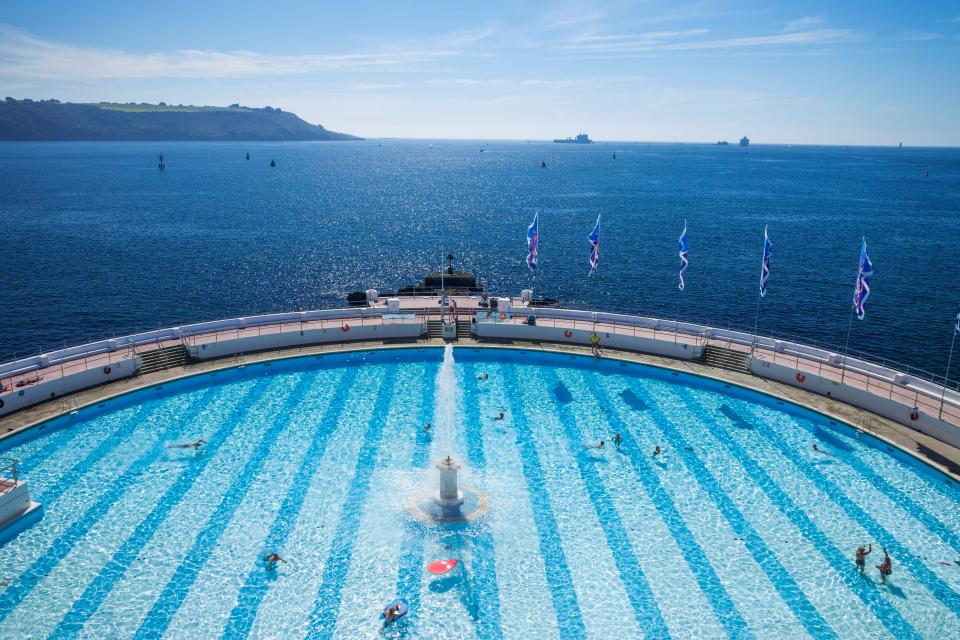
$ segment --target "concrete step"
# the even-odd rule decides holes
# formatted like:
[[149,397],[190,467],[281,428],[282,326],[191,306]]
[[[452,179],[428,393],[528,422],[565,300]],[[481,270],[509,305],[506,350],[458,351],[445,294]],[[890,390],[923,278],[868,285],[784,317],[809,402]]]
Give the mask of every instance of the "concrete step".
[[192,359],[187,349],[184,345],[181,344],[143,352],[139,354],[141,365],[137,373],[144,374],[164,370],[174,367],[184,366],[190,363]]
[[747,355],[743,352],[707,344],[704,349],[701,362],[709,366],[746,374],[750,372],[747,362]]

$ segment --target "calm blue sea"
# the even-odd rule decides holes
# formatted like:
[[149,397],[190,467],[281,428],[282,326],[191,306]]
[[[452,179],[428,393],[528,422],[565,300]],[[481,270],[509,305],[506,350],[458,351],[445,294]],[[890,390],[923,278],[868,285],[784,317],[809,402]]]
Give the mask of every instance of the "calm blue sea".
[[[0,249],[6,277],[0,314],[0,354],[24,353],[144,329],[224,317],[296,309],[342,306],[347,292],[368,287],[387,289],[415,282],[452,252],[460,266],[478,273],[491,291],[513,293],[528,285],[569,305],[639,313],[753,329],[763,225],[768,224],[775,249],[768,295],[761,304],[759,330],[844,345],[861,236],[866,236],[875,270],[865,321],[855,321],[850,346],[942,374],[960,297],[955,268],[960,251],[960,149],[733,146],[615,143],[579,146],[542,143],[386,140],[351,143],[0,143]],[[541,222],[541,269],[534,277],[524,266],[526,225],[537,211]],[[690,260],[686,291],[678,292],[676,241],[686,219],[689,226]],[[601,267],[589,279],[587,235],[602,212]],[[165,154],[167,171],[157,171],[156,153]]]

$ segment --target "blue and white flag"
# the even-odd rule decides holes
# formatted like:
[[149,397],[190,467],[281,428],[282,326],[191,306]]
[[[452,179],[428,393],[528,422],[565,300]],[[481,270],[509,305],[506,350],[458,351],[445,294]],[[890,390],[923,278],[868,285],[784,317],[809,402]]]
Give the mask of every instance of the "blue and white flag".
[[960,312],[958,312],[955,325],[955,330],[956,332],[960,332]]
[[593,230],[587,238],[591,245],[590,258],[590,271],[588,275],[591,275],[597,268],[599,261],[600,235],[600,215],[598,215],[597,221]]
[[678,241],[678,251],[680,260],[679,281],[679,289],[684,291],[685,285],[685,275],[688,264],[688,255],[687,232],[687,225],[685,220],[685,225]]
[[870,293],[870,279],[873,274],[873,269],[872,264],[867,254],[867,249],[865,239],[863,239],[860,254],[859,265],[853,302],[858,319],[863,320],[865,316],[865,312],[864,305]]
[[768,238],[767,227],[765,224],[764,235],[764,243],[760,279],[759,295],[764,298],[766,291],[766,285],[770,272],[770,261],[772,248],[772,244]]
[[538,214],[535,214],[533,221],[528,228],[527,232],[528,252],[526,259],[527,266],[531,270],[535,270],[537,266],[538,256],[538,245],[539,241],[538,232]]

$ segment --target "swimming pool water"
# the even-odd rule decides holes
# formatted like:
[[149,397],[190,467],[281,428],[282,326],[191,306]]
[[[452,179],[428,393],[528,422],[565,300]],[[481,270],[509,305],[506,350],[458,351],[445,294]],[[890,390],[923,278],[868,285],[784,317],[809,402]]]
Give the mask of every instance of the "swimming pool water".
[[[458,395],[455,446],[468,482],[489,496],[490,512],[465,525],[428,525],[408,514],[408,497],[421,489],[431,463],[442,454],[437,436],[422,429],[433,417],[442,349],[390,349],[293,359],[204,374],[121,397],[46,424],[38,438],[17,441],[4,455],[20,458],[34,497],[46,507],[43,520],[0,549],[0,638],[341,638],[376,637],[381,607],[398,595],[408,599],[411,613],[386,630],[389,637],[448,638],[668,638],[960,638],[960,491],[955,482],[873,439],[807,410],[719,382],[639,365],[534,351],[455,348]],[[430,560],[457,556],[464,570],[437,579],[424,569]],[[881,562],[883,545],[893,558],[894,574],[884,586],[873,566]],[[856,572],[853,551],[872,541],[866,576]],[[262,557],[275,550],[289,563],[267,572]],[[208,442],[197,450],[169,448],[199,438]]]

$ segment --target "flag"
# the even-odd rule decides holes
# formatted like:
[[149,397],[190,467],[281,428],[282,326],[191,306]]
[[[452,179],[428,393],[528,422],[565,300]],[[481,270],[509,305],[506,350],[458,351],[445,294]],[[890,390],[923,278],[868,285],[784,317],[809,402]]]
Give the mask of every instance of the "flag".
[[960,332],[960,312],[958,312],[955,325],[955,330],[956,332]]
[[768,238],[767,227],[765,224],[764,235],[764,243],[761,268],[759,294],[763,298],[766,292],[766,285],[770,272],[770,261],[772,248],[772,244]]
[[685,274],[688,264],[688,248],[686,234],[687,236],[687,226],[685,220],[685,225],[678,242],[678,249],[680,261],[679,282],[679,289],[684,291],[685,283]]
[[872,264],[867,254],[865,239],[863,239],[860,254],[858,271],[855,291],[853,302],[858,319],[862,320],[865,316],[865,312],[864,305],[870,293],[870,279],[873,274],[873,269]]
[[527,232],[528,254],[526,258],[527,267],[531,270],[535,270],[537,266],[538,254],[538,214],[535,214],[533,221],[528,228]]
[[590,262],[590,271],[588,275],[591,275],[597,268],[599,261],[600,235],[600,215],[598,215],[597,221],[593,230],[588,237],[591,247],[589,262]]

